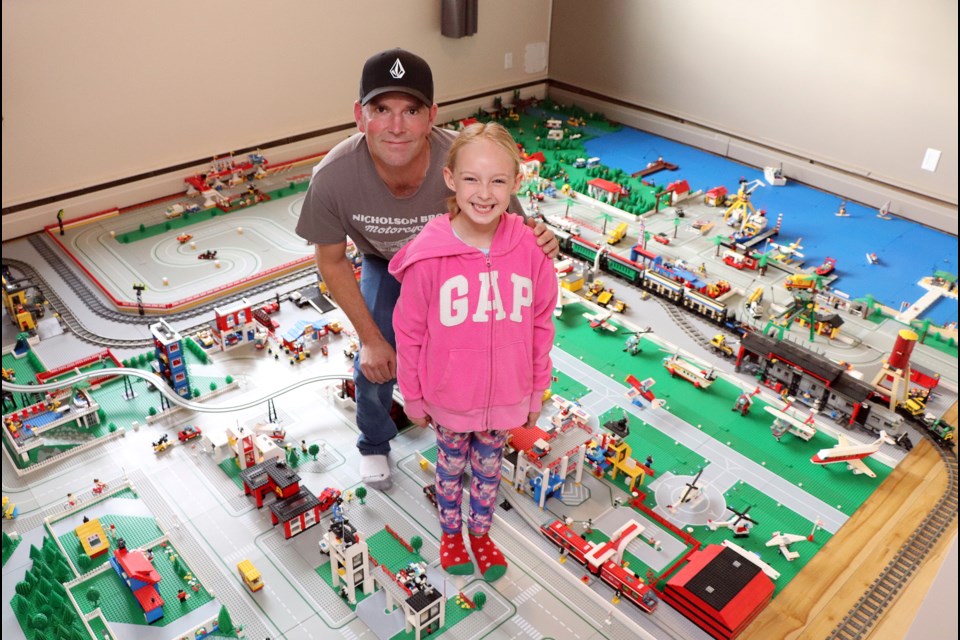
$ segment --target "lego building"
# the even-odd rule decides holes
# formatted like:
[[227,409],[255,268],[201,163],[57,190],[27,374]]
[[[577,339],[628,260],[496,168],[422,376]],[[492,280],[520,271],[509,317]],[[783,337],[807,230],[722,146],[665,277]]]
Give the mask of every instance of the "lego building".
[[142,550],[128,550],[122,537],[118,542],[118,547],[110,561],[111,565],[130,590],[138,604],[142,608],[147,623],[152,623],[164,617],[163,606],[164,602],[156,588],[161,579],[159,572],[154,568],[151,561]]
[[387,610],[397,607],[402,610],[405,623],[405,633],[413,632],[416,640],[420,640],[425,634],[429,635],[439,630],[445,624],[445,599],[442,593],[431,585],[426,578],[426,563],[412,563],[405,568],[400,570],[395,574],[390,573],[385,566],[381,566],[382,572],[390,579],[385,579],[379,573],[377,581],[385,591]]
[[746,556],[727,546],[710,545],[690,555],[689,563],[675,574],[667,583],[663,592],[663,599],[713,637],[719,639],[732,639],[743,631],[771,600],[774,589],[773,583],[760,566],[748,560]]
[[[551,426],[545,430],[537,427],[510,430],[501,466],[501,476],[516,487],[521,487],[529,480],[533,480],[535,497],[542,508],[548,497],[561,489],[564,481],[572,473],[577,484],[581,481],[588,443],[594,438],[588,423],[589,416],[578,406],[554,395],[554,403],[559,409],[551,418]],[[549,488],[545,492],[542,487]]]
[[169,325],[166,321],[162,319],[149,327],[153,337],[157,361],[159,365],[159,374],[178,395],[184,398],[190,398],[191,394],[188,373],[183,351],[181,335]]
[[368,544],[363,540],[350,523],[342,518],[333,523],[324,537],[330,554],[332,588],[340,593],[351,604],[356,604],[356,590],[360,589],[365,595],[374,591],[374,579],[370,571]]
[[220,346],[222,350],[226,351],[255,340],[255,324],[251,305],[244,297],[232,304],[214,308],[214,320],[212,331],[216,341]]
[[286,465],[286,461],[275,458],[270,458],[256,465],[244,469],[240,473],[245,495],[252,495],[258,508],[262,507],[264,503],[264,496],[273,494],[279,500],[284,500],[300,494],[300,478],[298,474]]
[[322,514],[321,501],[305,487],[300,487],[296,494],[286,499],[278,501],[270,505],[271,519],[273,525],[282,524],[285,538],[288,539],[317,524]]

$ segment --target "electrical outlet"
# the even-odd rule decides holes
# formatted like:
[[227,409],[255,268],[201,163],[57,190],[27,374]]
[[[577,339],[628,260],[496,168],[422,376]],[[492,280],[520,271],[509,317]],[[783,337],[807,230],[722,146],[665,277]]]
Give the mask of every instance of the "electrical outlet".
[[933,148],[928,148],[925,153],[921,166],[922,169],[931,172],[936,172],[941,156],[941,151]]
[[507,52],[504,56],[504,69],[511,69],[513,66],[513,57],[512,52]]

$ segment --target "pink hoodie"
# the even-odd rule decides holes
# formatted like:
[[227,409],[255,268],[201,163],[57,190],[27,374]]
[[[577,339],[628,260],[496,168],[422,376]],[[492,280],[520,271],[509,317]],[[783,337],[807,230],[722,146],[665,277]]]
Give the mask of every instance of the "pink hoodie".
[[417,419],[429,415],[434,421],[455,432],[516,428],[526,423],[529,413],[541,410],[542,394],[550,385],[552,369],[549,355],[554,335],[552,314],[557,298],[557,280],[552,262],[537,245],[531,230],[520,216],[507,213],[501,219],[488,256],[454,236],[448,214],[435,218],[390,261],[389,271],[403,284],[394,315],[398,360],[398,381],[408,415]]

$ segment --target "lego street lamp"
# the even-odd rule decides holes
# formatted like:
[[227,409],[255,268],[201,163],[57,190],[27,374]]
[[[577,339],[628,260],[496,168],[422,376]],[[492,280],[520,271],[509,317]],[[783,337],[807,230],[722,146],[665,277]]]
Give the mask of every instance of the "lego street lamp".
[[141,316],[145,315],[145,312],[142,301],[142,292],[147,289],[145,284],[139,283],[134,283],[133,288],[136,293],[136,298],[138,309],[139,315]]

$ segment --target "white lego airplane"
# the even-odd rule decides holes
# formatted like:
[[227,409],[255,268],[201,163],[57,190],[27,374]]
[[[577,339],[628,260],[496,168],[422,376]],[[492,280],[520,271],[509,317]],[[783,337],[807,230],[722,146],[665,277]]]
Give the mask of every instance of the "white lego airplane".
[[562,286],[562,278],[573,271],[573,261],[569,259],[564,260],[556,261],[554,265],[558,280],[558,296],[554,311],[554,316],[559,317],[562,315],[563,307],[568,304],[580,301],[579,297],[575,294]]
[[781,411],[769,405],[764,407],[765,411],[776,417],[770,429],[779,442],[781,436],[788,432],[808,442],[815,435],[817,431],[814,419],[815,410],[811,410],[809,417],[804,418],[791,411],[792,399]]
[[852,444],[841,434],[836,435],[838,444],[831,448],[821,450],[810,459],[814,464],[825,465],[843,462],[847,463],[847,468],[857,475],[862,474],[874,479],[877,475],[862,460],[877,452],[883,444],[895,444],[894,440],[883,431],[881,431],[878,439],[870,443],[862,444]]
[[583,313],[584,318],[588,319],[590,327],[595,330],[602,328],[612,332],[617,332],[619,327],[609,322],[609,321],[613,314],[613,311],[604,311],[593,314],[589,313]]
[[803,258],[804,254],[799,251],[804,248],[800,243],[803,238],[798,238],[796,241],[788,244],[779,244],[774,242],[770,242],[770,246],[777,251],[784,257],[792,257]]
[[784,534],[778,531],[773,533],[772,538],[766,542],[766,547],[779,547],[779,550],[788,561],[792,561],[798,558],[800,554],[795,551],[790,551],[789,546],[797,542],[807,541],[811,538],[797,534]]

